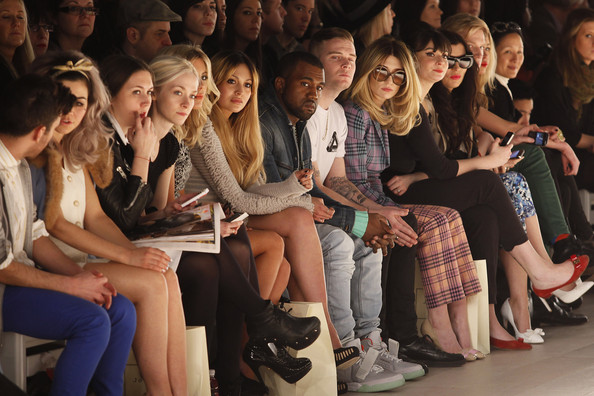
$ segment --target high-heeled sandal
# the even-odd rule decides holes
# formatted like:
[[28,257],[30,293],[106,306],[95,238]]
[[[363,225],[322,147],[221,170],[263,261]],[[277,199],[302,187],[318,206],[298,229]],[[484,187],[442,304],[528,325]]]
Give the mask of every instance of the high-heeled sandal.
[[276,348],[272,350],[270,345],[266,344],[255,343],[250,340],[246,345],[243,355],[244,360],[256,375],[262,384],[264,383],[260,371],[261,365],[272,370],[288,383],[295,383],[304,377],[312,369],[312,362],[307,358],[294,358],[286,351],[284,347]]
[[529,328],[524,332],[520,332],[516,326],[515,321],[508,298],[503,304],[501,308],[501,315],[503,320],[503,324],[504,328],[507,327],[508,322],[511,325],[514,331],[516,339],[523,339],[524,343],[533,344],[539,344],[544,342],[542,336],[546,335],[542,328],[534,328],[536,329]]
[[576,255],[571,255],[570,259],[574,267],[574,271],[572,275],[569,280],[564,283],[554,287],[547,289],[538,289],[533,286],[532,285],[532,289],[537,296],[544,298],[548,298],[552,295],[554,291],[570,284],[576,281],[581,275],[587,267],[589,262],[589,258],[587,255],[583,255],[578,258]]

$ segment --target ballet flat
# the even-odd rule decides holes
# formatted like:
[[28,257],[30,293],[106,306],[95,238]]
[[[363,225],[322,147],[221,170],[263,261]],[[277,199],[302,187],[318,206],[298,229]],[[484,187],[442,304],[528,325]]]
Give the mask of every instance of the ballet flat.
[[589,261],[589,257],[585,255],[580,256],[579,259],[576,255],[572,255],[569,260],[573,263],[574,269],[573,275],[571,276],[569,280],[564,283],[549,289],[538,289],[533,286],[532,289],[537,296],[544,298],[548,298],[552,295],[554,291],[572,283],[576,281],[586,269],[588,265]]
[[524,343],[522,339],[509,341],[497,339],[490,336],[490,342],[491,346],[499,349],[516,350],[531,350],[532,348],[531,344]]

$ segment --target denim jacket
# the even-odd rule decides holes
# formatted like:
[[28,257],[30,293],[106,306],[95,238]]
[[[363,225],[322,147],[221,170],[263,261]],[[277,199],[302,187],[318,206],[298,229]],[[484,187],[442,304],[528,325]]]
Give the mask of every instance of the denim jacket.
[[[295,126],[291,123],[274,90],[270,89],[260,96],[259,107],[259,116],[262,136],[265,149],[264,166],[268,182],[278,182],[284,180],[297,170],[306,168],[312,170],[312,163],[311,158],[312,152],[310,139],[306,129],[306,121],[300,120]],[[325,223],[338,227],[349,233],[353,230],[356,212],[353,208],[343,205],[324,194],[318,187],[314,186],[310,193],[313,197],[318,197],[324,200],[325,205],[336,210],[331,220],[326,220]]]

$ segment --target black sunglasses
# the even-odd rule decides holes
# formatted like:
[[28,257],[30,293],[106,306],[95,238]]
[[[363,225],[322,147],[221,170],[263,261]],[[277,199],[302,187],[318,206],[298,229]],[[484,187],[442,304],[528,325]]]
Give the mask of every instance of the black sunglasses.
[[68,6],[64,6],[66,7],[62,7],[58,8],[58,11],[69,14],[79,16],[85,16],[83,15],[91,16],[95,16],[99,15],[99,8],[95,7]]
[[398,86],[402,86],[406,81],[406,75],[404,70],[398,70],[392,73],[384,66],[378,66],[372,73],[372,75],[377,81],[382,82],[387,80],[391,76],[394,84]]
[[456,63],[458,63],[459,67],[463,69],[469,69],[474,63],[474,59],[472,55],[466,55],[459,57],[447,56],[448,68],[450,69],[455,67]]

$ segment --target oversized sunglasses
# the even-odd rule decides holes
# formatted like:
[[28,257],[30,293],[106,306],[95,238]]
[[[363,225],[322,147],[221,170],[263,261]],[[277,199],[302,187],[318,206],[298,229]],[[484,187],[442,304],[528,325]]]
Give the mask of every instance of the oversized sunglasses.
[[384,66],[378,66],[372,73],[373,78],[380,82],[386,81],[391,75],[394,84],[398,86],[402,86],[406,81],[406,75],[404,70],[398,70],[392,73]]
[[466,55],[459,57],[447,56],[448,68],[450,69],[455,67],[456,63],[458,63],[459,67],[463,69],[469,69],[474,63],[474,59],[472,55]]
[[95,7],[68,6],[64,6],[66,7],[62,7],[58,8],[58,11],[72,15],[81,16],[87,15],[90,16],[97,16],[99,13],[99,8]]

